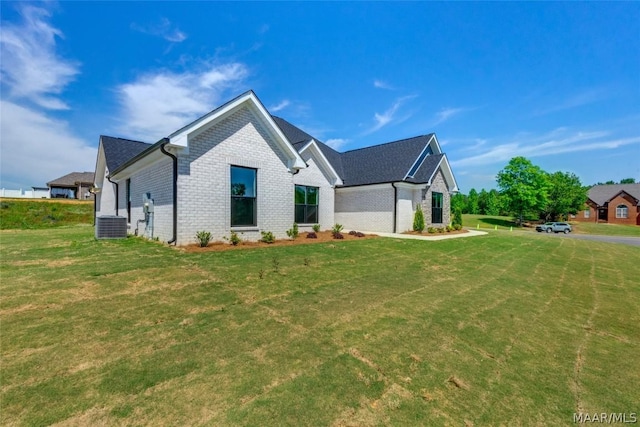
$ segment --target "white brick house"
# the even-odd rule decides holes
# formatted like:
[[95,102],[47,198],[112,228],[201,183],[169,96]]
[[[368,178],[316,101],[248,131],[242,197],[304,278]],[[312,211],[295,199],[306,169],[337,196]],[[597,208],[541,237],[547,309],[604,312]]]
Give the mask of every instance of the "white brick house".
[[[318,223],[325,230],[340,222],[348,230],[403,232],[411,228],[416,205],[421,204],[429,225],[446,225],[449,221],[449,196],[458,189],[448,162],[433,134],[343,153],[339,153],[282,119],[271,116],[253,92],[249,91],[154,144],[101,136],[96,165],[96,216],[111,215],[126,216],[130,232],[179,245],[195,242],[197,231],[210,231],[216,241],[230,236],[231,231],[241,232],[243,239],[258,240],[262,231],[272,231],[277,238],[284,238],[295,221],[303,231]],[[144,201],[153,208],[145,213]]]

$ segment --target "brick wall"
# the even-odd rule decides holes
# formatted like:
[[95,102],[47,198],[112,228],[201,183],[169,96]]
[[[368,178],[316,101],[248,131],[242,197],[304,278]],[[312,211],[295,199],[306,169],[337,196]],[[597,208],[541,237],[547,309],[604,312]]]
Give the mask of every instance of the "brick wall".
[[293,176],[287,168],[287,159],[266,131],[260,119],[245,106],[189,141],[189,154],[178,156],[179,173],[178,182],[178,244],[182,245],[195,242],[196,232],[204,230],[212,233],[214,241],[230,236],[231,229],[230,200],[230,169],[232,165],[257,169],[257,227],[239,228],[241,239],[256,240],[261,237],[260,230],[273,232],[277,238],[285,238],[287,229],[292,227],[294,216],[294,199]]
[[[433,179],[432,184],[425,193],[425,196],[422,203],[422,206],[425,218],[425,223],[427,226],[442,227],[447,225],[451,222],[450,205],[450,194],[441,170],[439,169]],[[433,191],[443,193],[443,208],[442,223],[432,223],[432,195]]]
[[[578,211],[574,217],[569,219],[584,222],[597,222],[597,211],[593,206],[589,205],[586,206],[588,207],[584,210]],[[585,215],[585,212],[589,213]]]
[[358,187],[340,188],[336,189],[335,196],[335,221],[344,226],[345,230],[392,232],[393,226],[394,190],[391,184],[375,185]]
[[[618,224],[634,225],[638,224],[638,209],[633,199],[625,194],[620,195],[609,201],[608,206],[608,222]],[[617,218],[616,215],[617,207],[621,205],[627,206],[627,218]]]

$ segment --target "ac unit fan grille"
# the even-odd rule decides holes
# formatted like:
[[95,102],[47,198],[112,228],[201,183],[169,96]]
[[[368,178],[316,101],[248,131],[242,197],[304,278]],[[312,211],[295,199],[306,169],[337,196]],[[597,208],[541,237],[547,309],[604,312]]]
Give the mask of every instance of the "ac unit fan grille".
[[100,239],[108,239],[127,238],[127,218],[118,216],[102,216],[96,218],[95,238]]

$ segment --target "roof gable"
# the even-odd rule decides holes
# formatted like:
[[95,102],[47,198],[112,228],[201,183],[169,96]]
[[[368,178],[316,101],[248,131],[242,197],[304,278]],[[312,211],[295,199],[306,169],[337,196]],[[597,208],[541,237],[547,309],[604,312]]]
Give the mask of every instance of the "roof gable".
[[47,186],[75,186],[78,184],[93,184],[94,178],[94,172],[73,172],[53,180],[47,183]]
[[102,145],[104,150],[106,165],[110,173],[115,171],[130,160],[137,156],[152,146],[152,144],[127,139],[105,136],[104,135],[100,137],[100,142]]

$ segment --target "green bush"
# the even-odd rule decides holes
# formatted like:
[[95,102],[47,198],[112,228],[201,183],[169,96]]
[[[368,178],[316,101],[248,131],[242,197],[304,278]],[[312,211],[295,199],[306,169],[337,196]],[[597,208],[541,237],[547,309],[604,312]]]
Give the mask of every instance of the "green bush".
[[454,227],[458,225],[462,226],[463,222],[462,221],[462,211],[459,207],[455,209],[452,224]]
[[452,227],[457,231],[458,231],[462,229],[462,225],[460,224],[456,224]]
[[432,227],[428,227],[427,232],[428,230],[428,233],[432,234],[436,233],[436,228]]
[[320,224],[314,224],[312,227],[313,231],[316,233],[318,233],[320,230]]
[[423,212],[420,205],[418,205],[415,212],[414,217],[413,226],[413,230],[421,233],[424,231],[425,227],[425,221]]
[[229,238],[228,239],[225,237],[231,244],[231,245],[236,246],[241,242],[241,239],[235,231],[232,231]]
[[299,233],[298,224],[296,223],[294,223],[292,228],[286,231],[288,237],[292,238],[290,239],[295,239],[298,237]]
[[199,243],[200,247],[204,247],[208,246],[212,236],[210,232],[206,231],[199,231],[196,233],[196,237]]
[[260,239],[262,242],[270,244],[275,242],[275,238],[272,232],[268,231],[261,231],[262,238]]
[[332,230],[332,234],[334,238],[341,238],[343,237],[338,237],[336,236],[341,236],[341,231],[343,230],[343,226],[341,224],[337,224],[337,223],[333,226]]
[[441,227],[439,227],[438,229],[437,227],[437,232],[439,233],[443,233],[445,232],[445,228]]

